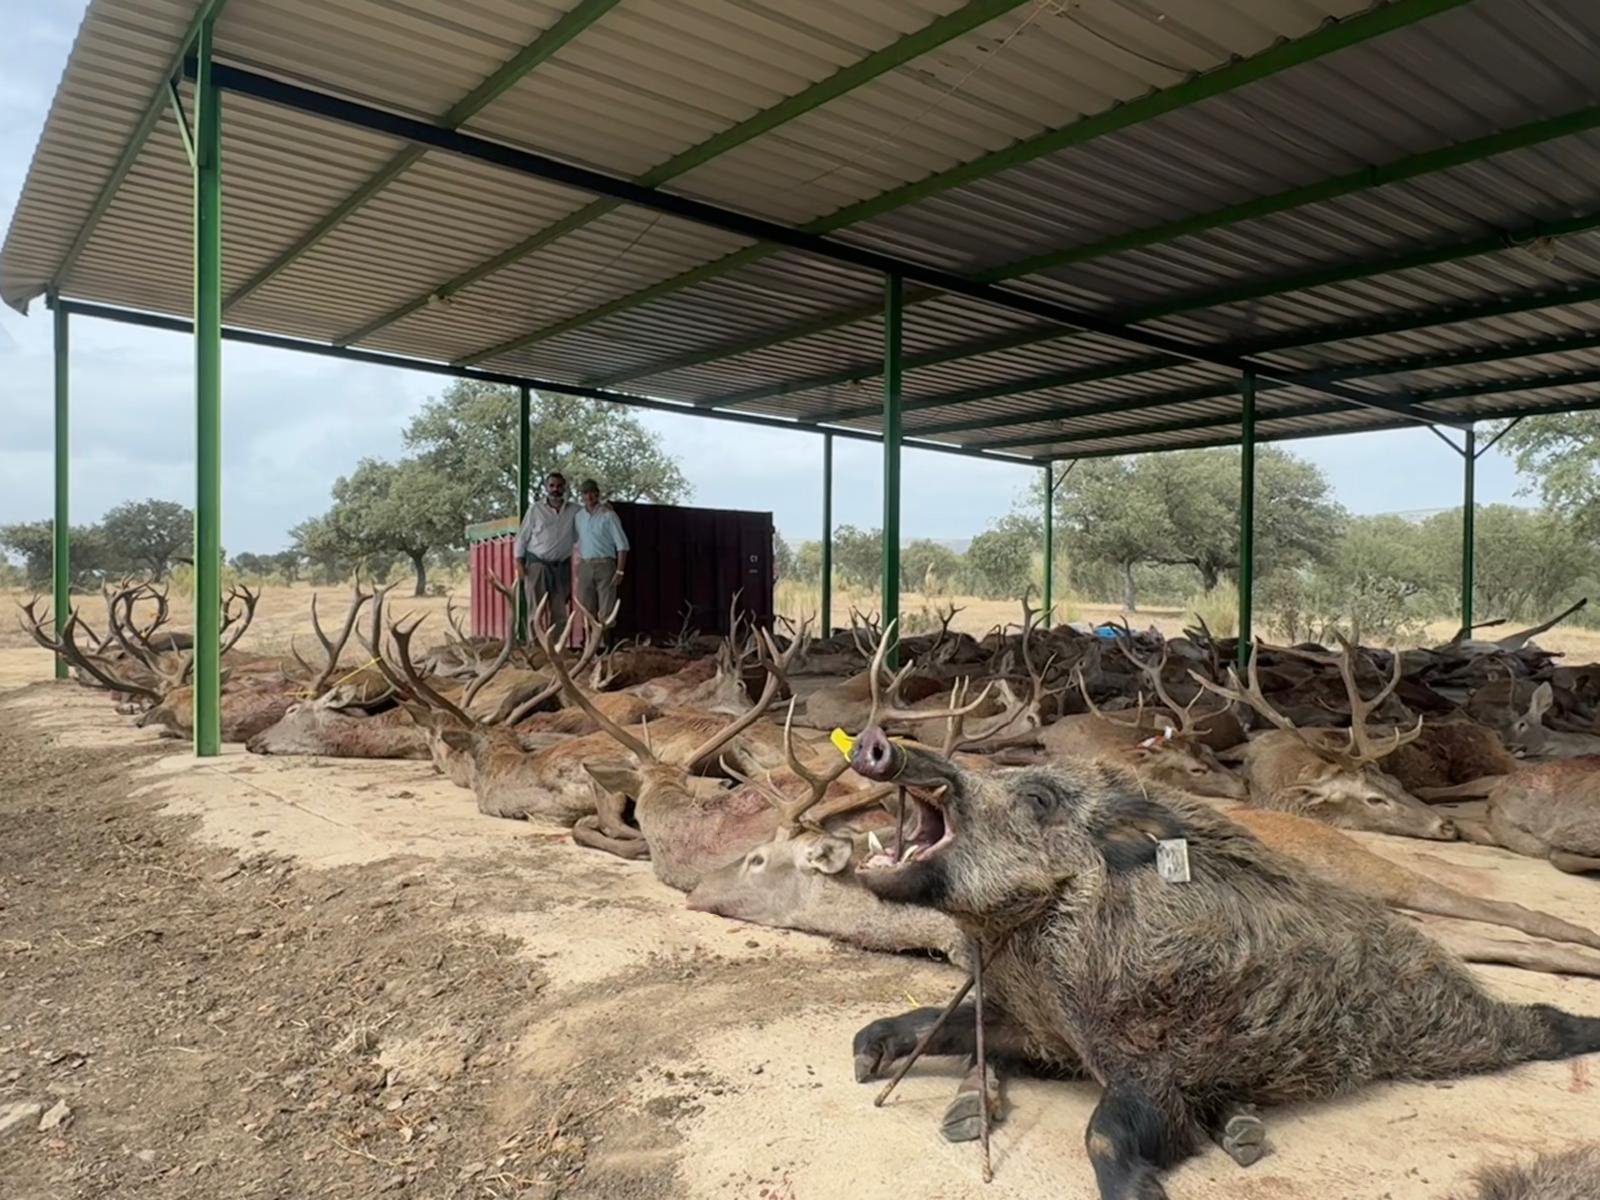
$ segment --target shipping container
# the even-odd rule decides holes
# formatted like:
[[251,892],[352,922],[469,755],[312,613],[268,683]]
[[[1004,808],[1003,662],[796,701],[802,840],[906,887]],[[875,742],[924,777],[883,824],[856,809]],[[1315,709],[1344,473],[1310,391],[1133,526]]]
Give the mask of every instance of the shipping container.
[[[771,513],[615,501],[614,506],[633,547],[627,567],[616,628],[616,636],[666,638],[679,632],[687,617],[692,631],[727,634],[730,606],[738,593],[738,611],[765,628],[772,624],[774,596],[774,527]],[[493,578],[511,583],[518,577],[512,549],[518,523],[512,518],[468,527],[471,589],[471,631],[474,636],[504,637],[506,606],[488,581]]]

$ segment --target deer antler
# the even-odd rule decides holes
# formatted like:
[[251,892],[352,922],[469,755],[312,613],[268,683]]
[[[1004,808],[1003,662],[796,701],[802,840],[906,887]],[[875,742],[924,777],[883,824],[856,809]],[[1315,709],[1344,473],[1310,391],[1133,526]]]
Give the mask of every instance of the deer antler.
[[1338,638],[1342,652],[1339,658],[1339,668],[1350,700],[1351,722],[1348,734],[1349,744],[1345,755],[1353,767],[1374,763],[1419,737],[1423,729],[1423,717],[1419,715],[1415,727],[1409,731],[1395,730],[1392,739],[1383,745],[1374,745],[1366,728],[1368,717],[1388,699],[1401,681],[1404,661],[1398,652],[1393,654],[1393,669],[1388,683],[1370,700],[1363,700],[1354,673],[1355,647],[1342,636]]
[[1261,690],[1258,669],[1261,644],[1252,645],[1247,666],[1247,684],[1241,685],[1236,668],[1227,668],[1228,685],[1223,685],[1207,679],[1191,669],[1191,678],[1204,689],[1212,692],[1231,702],[1240,703],[1252,709],[1277,728],[1293,735],[1302,742],[1320,753],[1327,753],[1327,747],[1299,728],[1267,701]]
[[426,613],[418,616],[407,625],[404,618],[390,625],[390,632],[406,682],[406,689],[415,698],[430,707],[439,709],[451,715],[469,729],[479,724],[463,708],[459,707],[430,686],[423,678],[412,659],[410,647],[411,639],[416,630],[426,619]]
[[888,700],[892,703],[886,703],[882,685],[888,648],[892,640],[898,619],[891,621],[881,634],[869,668],[869,683],[871,702],[870,712],[865,728],[893,721],[909,724],[938,720],[951,720],[975,711],[984,704],[992,690],[992,684],[987,685],[974,701],[962,706],[943,709],[915,709],[900,707],[896,702],[900,690],[912,667],[909,662],[889,679]]
[[1144,698],[1142,690],[1136,694],[1137,706],[1132,721],[1121,719],[1121,714],[1104,712],[1093,701],[1088,689],[1082,664],[1074,666],[1072,677],[1090,713],[1097,718],[1115,725],[1120,725],[1137,729],[1142,727],[1144,711]]
[[[507,712],[501,724],[514,726],[557,694],[566,691],[562,673],[569,681],[581,674],[598,653],[604,632],[614,624],[621,607],[618,600],[602,622],[580,604],[576,605],[578,613],[569,615],[558,645],[551,647],[546,645],[546,638],[537,638],[547,664],[556,675],[554,681]],[[579,613],[584,620],[586,632],[584,646],[576,663],[570,668],[566,667],[565,658],[571,635],[571,623]],[[580,702],[580,706],[593,717],[596,710]],[[574,682],[572,694],[582,694]]]
[[[1117,640],[1119,649],[1150,683],[1154,693],[1163,707],[1174,714],[1179,722],[1178,736],[1192,736],[1199,732],[1198,723],[1194,710],[1205,693],[1199,689],[1189,704],[1180,706],[1169,693],[1162,677],[1162,672],[1170,658],[1168,648],[1163,644],[1159,659],[1153,663],[1137,655],[1130,631],[1126,638],[1119,636]],[[1217,716],[1227,708],[1225,703],[1220,709],[1206,714],[1207,718]]]
[[[548,597],[542,597],[534,614],[535,636],[557,678],[555,689],[560,691],[593,720],[598,728],[610,736],[643,763],[660,762],[648,741],[648,733],[644,741],[635,737],[602,712],[577,685],[559,653],[543,620],[548,608]],[[599,640],[595,622],[584,612],[588,626],[585,639],[586,650],[593,654],[592,648]],[[560,645],[565,647],[570,639],[575,612],[569,616],[560,634]],[[520,719],[524,710],[531,711],[532,701],[521,707],[508,718],[508,724]],[[615,605],[608,619],[614,619],[617,609]]]
[[102,664],[97,664],[76,645],[75,632],[84,625],[77,613],[72,612],[63,628],[61,639],[62,655],[71,664],[97,681],[109,691],[143,695],[159,705],[165,698],[160,692],[135,682],[123,679],[113,674]]
[[[219,632],[226,635],[231,628],[232,632],[222,644],[218,657],[225,655],[235,647],[252,622],[261,596],[260,590],[252,592],[247,585],[233,585],[229,590],[223,606],[223,617]],[[242,614],[234,614],[234,604],[237,600],[243,608]]]
[[338,670],[340,659],[356,625],[361,609],[373,596],[362,592],[358,579],[354,585],[351,603],[337,640],[330,639],[321,626],[317,609],[318,596],[314,591],[311,606],[311,617],[314,631],[326,654],[327,664],[320,674],[314,672],[300,657],[291,640],[291,651],[299,662],[315,677],[311,690],[314,696],[321,696],[326,692]]
[[691,773],[699,763],[718,754],[721,749],[755,723],[772,706],[783,673],[798,646],[798,642],[792,643],[784,655],[779,655],[765,630],[757,629],[757,637],[762,661],[767,671],[765,684],[759,698],[730,724],[709,738],[682,760],[682,766]]

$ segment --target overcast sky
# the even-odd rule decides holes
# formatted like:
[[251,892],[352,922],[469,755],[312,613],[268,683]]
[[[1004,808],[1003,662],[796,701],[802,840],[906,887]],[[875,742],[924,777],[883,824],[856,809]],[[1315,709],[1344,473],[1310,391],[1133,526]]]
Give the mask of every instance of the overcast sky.
[[[224,344],[224,543],[230,552],[280,550],[291,525],[326,508],[330,482],[364,455],[397,455],[404,423],[442,384],[438,377]],[[74,524],[91,522],[116,502],[153,496],[193,503],[191,344],[186,337],[79,318],[72,325],[72,508]],[[820,438],[800,433],[771,432],[693,418],[644,413],[642,419],[681,463],[701,505],[773,511],[779,529],[792,540],[815,537],[820,519]],[[51,345],[49,313],[36,301],[28,318],[0,305],[0,523],[45,517],[51,512]],[[8,37],[0,42],[0,212],[9,223],[34,146],[85,4],[82,0],[2,0]],[[1425,430],[1310,440],[1292,447],[1325,469],[1342,504],[1361,513],[1443,508],[1460,502],[1460,461]],[[911,450],[903,464],[903,526],[906,537],[961,538],[977,533],[1038,479],[1034,470]],[[836,444],[836,522],[870,526],[880,524],[881,451],[875,444],[843,441]],[[1491,453],[1479,467],[1479,496],[1484,502],[1516,499],[1519,482],[1506,459]]]

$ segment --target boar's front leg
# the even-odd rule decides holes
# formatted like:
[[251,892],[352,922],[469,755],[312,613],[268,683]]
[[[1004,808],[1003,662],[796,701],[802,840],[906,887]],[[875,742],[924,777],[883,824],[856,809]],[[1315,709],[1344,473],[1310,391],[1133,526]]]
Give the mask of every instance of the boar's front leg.
[[[853,1049],[855,1076],[859,1083],[890,1076],[896,1063],[911,1054],[922,1036],[938,1021],[942,1008],[926,1007],[912,1010],[899,1016],[879,1019],[865,1026],[854,1036]],[[973,1056],[976,1052],[976,1025],[974,1004],[967,1002],[957,1007],[923,1053],[935,1056]],[[992,1003],[986,1013],[985,1029],[988,1053],[992,1061],[1016,1061],[1023,1058],[1023,1035],[1004,1016],[995,1012]]]
[[1166,1200],[1167,1195],[1156,1174],[1193,1152],[1192,1123],[1175,1093],[1159,1091],[1130,1076],[1108,1078],[1105,1091],[1089,1122],[1085,1141],[1102,1200]]
[[980,1136],[980,1124],[981,1106],[987,1101],[992,1123],[999,1123],[1003,1118],[1003,1101],[999,1074],[992,1059],[986,1065],[986,1078],[981,1078],[975,1056],[968,1061],[966,1073],[959,1086],[955,1097],[947,1107],[941,1120],[941,1132],[946,1141],[956,1143],[977,1140]]

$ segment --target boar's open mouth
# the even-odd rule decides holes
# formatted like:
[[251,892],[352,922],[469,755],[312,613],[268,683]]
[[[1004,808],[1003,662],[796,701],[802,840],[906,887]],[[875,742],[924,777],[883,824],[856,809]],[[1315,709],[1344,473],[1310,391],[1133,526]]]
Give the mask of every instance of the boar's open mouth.
[[888,871],[904,869],[912,864],[930,860],[951,844],[955,834],[955,827],[944,801],[948,790],[943,786],[934,789],[904,788],[905,810],[902,834],[885,851],[874,833],[869,836],[869,843],[875,851],[860,867],[860,871]]

